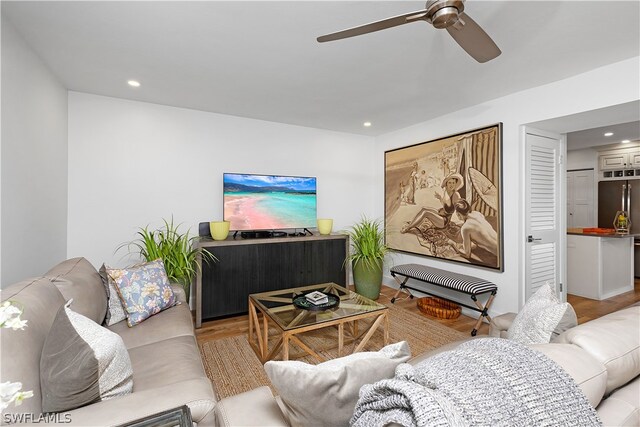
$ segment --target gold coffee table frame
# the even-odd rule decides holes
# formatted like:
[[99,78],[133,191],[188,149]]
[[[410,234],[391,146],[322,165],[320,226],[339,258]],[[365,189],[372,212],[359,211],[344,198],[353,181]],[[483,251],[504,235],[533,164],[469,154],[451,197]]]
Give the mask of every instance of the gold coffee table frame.
[[[338,357],[342,355],[345,340],[344,336],[345,324],[349,327],[354,342],[360,339],[352,353],[362,350],[376,330],[382,325],[384,346],[389,342],[389,320],[387,307],[360,295],[334,283],[320,284],[254,294],[249,295],[249,320],[248,341],[263,364],[275,357],[282,348],[284,360],[289,360],[289,343],[294,344],[321,362],[326,360],[303,341],[299,334],[328,327],[337,326],[338,334]],[[293,305],[292,299],[295,295],[315,290],[340,296],[340,303],[338,307],[322,311],[316,311],[300,309]],[[357,320],[373,319],[372,324],[358,333]],[[277,334],[269,336],[269,321],[276,326]],[[276,338],[276,343],[270,343],[270,338]]]

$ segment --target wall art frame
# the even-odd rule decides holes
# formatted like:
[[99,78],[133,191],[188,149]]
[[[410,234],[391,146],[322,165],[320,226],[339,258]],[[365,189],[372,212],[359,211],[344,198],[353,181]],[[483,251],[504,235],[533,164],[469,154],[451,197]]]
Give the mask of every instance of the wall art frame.
[[385,243],[392,250],[485,268],[503,271],[502,137],[502,122],[433,140],[385,151]]

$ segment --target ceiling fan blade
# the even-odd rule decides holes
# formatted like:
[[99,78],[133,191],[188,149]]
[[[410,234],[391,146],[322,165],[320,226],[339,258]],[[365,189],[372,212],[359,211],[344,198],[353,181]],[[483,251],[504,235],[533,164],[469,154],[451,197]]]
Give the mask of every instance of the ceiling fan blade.
[[324,42],[337,40],[351,37],[373,32],[421,20],[426,16],[426,10],[421,10],[409,13],[378,21],[359,26],[333,33],[321,36],[317,38],[317,42]]
[[501,51],[495,43],[485,31],[472,19],[465,13],[461,13],[460,18],[464,24],[462,25],[456,24],[446,29],[456,42],[471,56],[478,62],[483,63],[492,60],[501,54]]

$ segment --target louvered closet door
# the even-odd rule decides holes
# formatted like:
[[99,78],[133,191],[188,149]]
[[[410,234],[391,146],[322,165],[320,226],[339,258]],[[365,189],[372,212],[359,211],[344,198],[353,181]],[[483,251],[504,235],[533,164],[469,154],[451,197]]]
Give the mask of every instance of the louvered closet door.
[[556,139],[527,131],[526,138],[526,179],[525,194],[526,202],[525,231],[527,240],[525,254],[526,271],[525,300],[529,298],[538,288],[548,281],[554,286],[560,298],[564,299],[561,291],[560,234],[561,227],[560,220],[560,167],[559,163],[560,137]]

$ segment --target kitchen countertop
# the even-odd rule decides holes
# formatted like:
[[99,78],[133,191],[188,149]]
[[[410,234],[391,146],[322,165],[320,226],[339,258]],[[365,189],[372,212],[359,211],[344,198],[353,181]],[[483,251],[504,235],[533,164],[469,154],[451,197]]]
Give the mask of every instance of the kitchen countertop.
[[632,237],[630,238],[640,237],[640,234],[622,233],[617,233],[613,232],[609,233],[604,233],[588,232],[568,230],[567,233],[569,235],[578,235],[595,237],[614,238],[625,238]]

